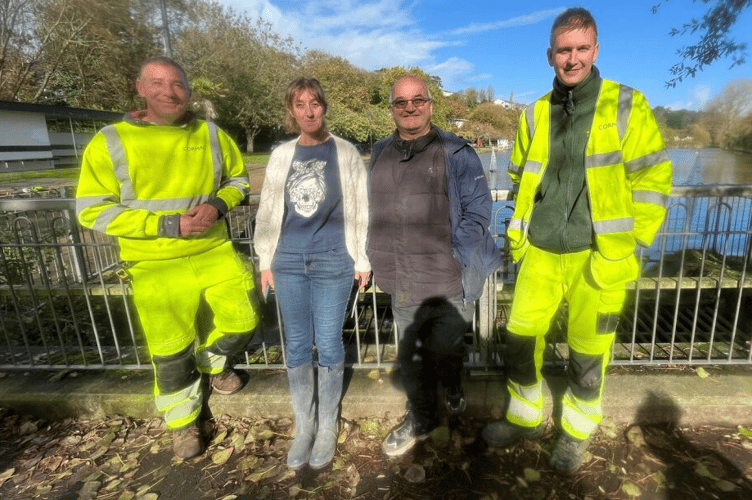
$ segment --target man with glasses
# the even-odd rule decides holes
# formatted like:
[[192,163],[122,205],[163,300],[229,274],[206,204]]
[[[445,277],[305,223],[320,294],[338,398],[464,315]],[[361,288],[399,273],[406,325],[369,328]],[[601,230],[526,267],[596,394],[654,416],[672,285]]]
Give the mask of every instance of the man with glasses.
[[602,417],[601,404],[605,375],[626,293],[626,285],[638,277],[639,267],[635,252],[637,244],[649,247],[665,217],[667,196],[671,188],[671,163],[651,109],[643,94],[627,86],[602,78],[594,64],[598,56],[597,27],[592,15],[586,9],[574,8],[564,11],[553,23],[547,57],[555,73],[553,90],[528,107],[521,115],[509,168],[510,175],[518,187],[514,210],[507,233],[513,260],[521,263],[507,330],[504,360],[510,397],[505,419],[486,425],[482,436],[492,446],[505,447],[522,438],[539,439],[543,430],[543,396],[541,370],[546,343],[545,336],[562,300],[568,301],[567,343],[569,347],[568,386],[561,401],[561,414],[557,417],[558,437],[549,462],[556,472],[569,475],[580,469],[587,446]]
[[492,199],[480,159],[467,142],[431,124],[433,102],[427,86],[418,76],[408,75],[396,81],[390,93],[390,108],[396,127],[395,133],[374,145],[370,165],[371,216],[368,251],[376,286],[391,296],[393,317],[400,337],[398,362],[407,398],[407,416],[386,437],[383,448],[388,456],[402,455],[439,425],[438,382],[442,384],[445,407],[451,415],[465,410],[466,400],[460,381],[464,352],[463,336],[472,323],[475,300],[480,297],[485,280],[500,265],[501,255],[489,232]]

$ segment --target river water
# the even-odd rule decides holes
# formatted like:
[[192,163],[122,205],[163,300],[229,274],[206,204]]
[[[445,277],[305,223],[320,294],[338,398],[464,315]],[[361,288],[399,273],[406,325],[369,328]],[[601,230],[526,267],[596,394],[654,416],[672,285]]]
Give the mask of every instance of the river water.
[[[718,149],[669,149],[668,153],[673,163],[673,184],[677,186],[682,185],[744,184],[752,184],[752,154],[735,152]],[[511,151],[496,151],[496,173],[489,171],[491,160],[491,152],[479,154],[492,189],[508,189],[512,187],[511,181],[506,171]]]
[[[661,232],[662,236],[646,253],[651,260],[658,260],[661,252],[677,252],[683,248],[715,251],[723,255],[742,256],[747,252],[752,224],[752,212],[748,198],[729,198],[722,200],[704,196],[696,198],[672,198],[669,205],[669,212]],[[678,186],[723,185],[752,185],[752,154],[734,152],[717,149],[669,149],[668,153],[673,163],[673,185]],[[506,171],[511,151],[496,152],[496,171],[490,170],[491,152],[480,154],[491,187],[500,190],[511,189],[512,183]],[[512,201],[499,201],[494,203],[491,230],[497,234],[503,234],[512,210]]]

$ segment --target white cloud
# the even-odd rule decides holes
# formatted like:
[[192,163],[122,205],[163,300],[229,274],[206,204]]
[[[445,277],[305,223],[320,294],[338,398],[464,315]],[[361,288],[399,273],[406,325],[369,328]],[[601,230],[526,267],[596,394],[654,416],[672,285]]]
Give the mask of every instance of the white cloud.
[[[442,48],[457,45],[461,43],[448,33],[427,32],[413,12],[415,3],[409,3],[404,0],[380,0],[366,2],[361,0],[342,0],[336,3],[329,0],[312,0],[295,4],[295,8],[283,11],[268,0],[219,0],[224,4],[232,7],[239,12],[246,11],[251,18],[258,16],[273,23],[275,31],[284,36],[290,36],[301,43],[303,50],[317,49],[346,59],[356,66],[370,71],[391,66],[420,66],[430,73],[441,77],[445,88],[463,88],[471,85],[475,81],[490,78],[487,74],[477,75],[474,65],[466,60],[454,57],[442,62],[437,62],[437,51]],[[522,18],[532,18],[538,14],[519,17],[517,22],[533,22]],[[286,9],[293,2],[285,2],[281,8]]]
[[566,9],[563,7],[551,9],[535,12],[521,16],[487,23],[472,23],[464,27],[459,28],[449,31],[454,35],[459,35],[471,33],[478,33],[506,28],[525,26],[537,23],[541,21],[557,15]]
[[711,88],[705,85],[693,85],[691,92],[691,99],[697,103],[697,107],[700,108],[702,107],[710,100],[712,91]]

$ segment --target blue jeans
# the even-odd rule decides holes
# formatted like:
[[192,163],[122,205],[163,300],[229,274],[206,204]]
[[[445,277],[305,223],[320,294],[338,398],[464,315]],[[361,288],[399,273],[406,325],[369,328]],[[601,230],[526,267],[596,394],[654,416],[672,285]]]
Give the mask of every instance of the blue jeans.
[[342,337],[342,330],[348,302],[354,283],[354,262],[345,248],[338,250],[318,253],[302,254],[276,252],[271,267],[275,283],[275,292],[281,311],[286,342],[287,364],[290,369],[312,362],[312,349],[315,344],[318,354],[318,365],[332,367],[344,361],[345,355]]

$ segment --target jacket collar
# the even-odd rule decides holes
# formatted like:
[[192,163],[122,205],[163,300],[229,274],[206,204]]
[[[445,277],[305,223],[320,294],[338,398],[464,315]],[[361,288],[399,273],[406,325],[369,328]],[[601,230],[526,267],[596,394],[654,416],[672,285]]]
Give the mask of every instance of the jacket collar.
[[405,140],[400,137],[398,132],[396,129],[393,135],[393,143],[396,150],[403,155],[402,161],[408,161],[416,154],[425,150],[438,136],[437,128],[435,126],[431,125],[429,132],[427,134],[411,140]]
[[[147,110],[137,110],[124,114],[123,121],[136,125],[143,126],[153,126],[158,124],[149,122],[145,120]],[[193,111],[187,111],[183,117],[172,126],[186,126],[196,121],[197,117]]]
[[583,81],[574,87],[570,87],[563,84],[555,77],[554,80],[551,101],[552,105],[564,105],[568,113],[572,114],[578,105],[589,100],[597,97],[600,88],[601,80],[600,74],[598,68],[593,65],[590,75]]

